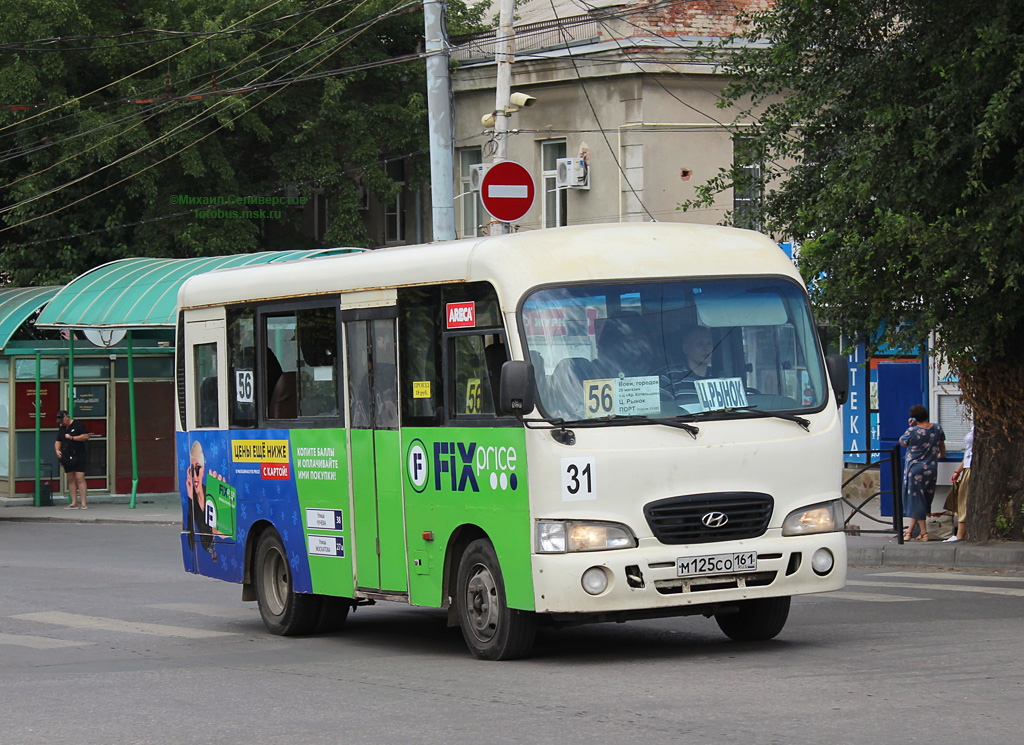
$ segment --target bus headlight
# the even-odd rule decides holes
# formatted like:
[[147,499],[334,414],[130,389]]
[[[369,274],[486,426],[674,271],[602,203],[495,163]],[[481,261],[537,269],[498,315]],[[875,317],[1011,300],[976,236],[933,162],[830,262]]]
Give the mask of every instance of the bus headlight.
[[621,524],[597,522],[555,521],[538,521],[536,525],[536,544],[538,553],[558,553],[609,550],[635,547],[638,543],[629,528]]
[[782,535],[787,536],[806,535],[839,531],[843,530],[844,524],[844,514],[841,501],[835,500],[829,502],[817,504],[790,513],[783,522],[782,529]]

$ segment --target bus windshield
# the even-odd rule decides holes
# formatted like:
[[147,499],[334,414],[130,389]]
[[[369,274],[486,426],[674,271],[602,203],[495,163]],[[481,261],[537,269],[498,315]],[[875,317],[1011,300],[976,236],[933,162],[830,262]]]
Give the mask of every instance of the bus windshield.
[[520,320],[530,360],[534,365],[539,406],[545,416],[567,420],[631,417],[707,416],[751,408],[759,412],[805,412],[822,408],[826,400],[825,375],[806,294],[797,283],[781,278],[732,278],[726,279],[596,284],[540,288],[529,295],[522,306]]

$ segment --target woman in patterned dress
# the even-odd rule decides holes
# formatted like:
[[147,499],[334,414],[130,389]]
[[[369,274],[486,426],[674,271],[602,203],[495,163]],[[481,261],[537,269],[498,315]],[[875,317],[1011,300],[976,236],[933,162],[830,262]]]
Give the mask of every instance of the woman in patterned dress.
[[930,510],[935,491],[938,459],[945,456],[945,435],[940,425],[930,422],[927,409],[921,405],[915,405],[910,410],[909,428],[900,438],[899,442],[907,448],[903,478],[904,514],[910,519],[903,540],[910,540],[915,527],[920,523],[920,533],[916,541],[929,541],[925,520]]

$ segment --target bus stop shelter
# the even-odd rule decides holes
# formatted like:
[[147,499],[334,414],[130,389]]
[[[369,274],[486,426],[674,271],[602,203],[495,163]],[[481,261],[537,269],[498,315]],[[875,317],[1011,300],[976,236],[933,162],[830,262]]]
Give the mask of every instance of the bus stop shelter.
[[[187,259],[127,258],[99,266],[77,277],[62,288],[30,288],[49,291],[39,304],[44,306],[35,323],[35,328],[61,330],[67,338],[67,402],[61,407],[75,416],[75,332],[82,332],[93,345],[112,348],[122,344],[127,358],[127,377],[132,477],[130,507],[135,507],[139,478],[133,332],[163,330],[172,341],[177,322],[176,305],[178,289],[188,277],[214,270],[296,260],[350,251],[354,249],[322,249],[267,252]],[[40,505],[41,477],[39,468],[41,416],[35,419],[36,433],[36,477],[35,504]],[[173,444],[174,428],[172,423],[166,436]],[[39,365],[37,360],[37,392],[40,388]]]

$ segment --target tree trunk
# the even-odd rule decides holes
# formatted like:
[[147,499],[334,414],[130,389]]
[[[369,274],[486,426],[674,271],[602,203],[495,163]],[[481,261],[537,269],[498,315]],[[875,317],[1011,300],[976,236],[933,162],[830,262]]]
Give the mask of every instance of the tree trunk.
[[968,498],[966,541],[980,541],[1009,539],[1020,541],[1024,536],[1022,529],[1024,522],[1021,511],[1024,500],[1024,479],[1021,474],[1024,469],[1024,441],[1018,440],[1013,443],[999,433],[989,433],[988,437],[980,436],[976,433]]
[[1020,359],[1021,353],[1015,350],[1013,359],[981,364],[969,363],[961,366],[961,387],[967,402],[974,415],[975,439],[967,507],[967,541],[1005,540],[1024,541],[1024,516],[1021,509],[1024,504],[1024,360]]

